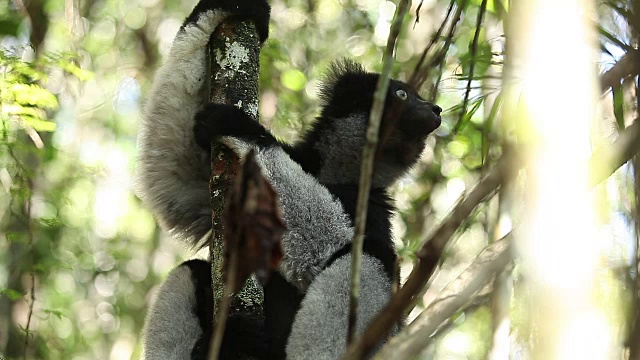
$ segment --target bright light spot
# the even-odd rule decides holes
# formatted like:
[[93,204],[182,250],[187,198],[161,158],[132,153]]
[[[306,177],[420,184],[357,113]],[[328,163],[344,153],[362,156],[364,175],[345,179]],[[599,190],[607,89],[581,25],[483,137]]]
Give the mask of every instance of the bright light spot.
[[449,352],[456,354],[468,354],[473,345],[472,340],[469,335],[464,332],[458,330],[454,330],[444,338],[441,346]]
[[[532,358],[561,359],[609,358],[613,335],[594,299],[600,256],[598,221],[595,215],[595,200],[588,186],[588,160],[590,156],[590,128],[595,120],[598,97],[594,56],[596,47],[589,3],[585,1],[567,0],[534,0],[525,2],[518,2],[512,13],[524,17],[510,20],[520,25],[514,29],[518,35],[511,40],[515,45],[516,79],[521,81],[521,93],[515,92],[510,96],[521,96],[520,101],[512,106],[520,110],[519,126],[520,137],[533,147],[527,158],[527,224],[516,229],[523,239],[518,243],[525,270],[532,281],[530,292],[533,314],[530,320],[535,337]],[[563,24],[557,28],[549,24]]]
[[132,357],[135,346],[135,339],[130,336],[121,336],[115,343],[112,348],[109,358],[111,360],[125,359],[129,359]]
[[612,345],[610,335],[612,330],[608,321],[602,315],[595,312],[589,312],[580,315],[567,324],[566,328],[562,331],[559,343],[561,344],[559,351],[559,358],[566,359],[605,359],[610,358],[608,351]]
[[389,1],[386,1],[381,4],[378,9],[378,21],[375,27],[374,32],[374,41],[376,45],[381,46],[385,45],[387,41],[390,31],[391,23],[395,12],[396,6],[395,4]]
[[66,339],[72,334],[73,330],[73,326],[69,318],[65,317],[58,318],[57,316],[51,314],[50,320],[52,328],[57,336],[61,339]]
[[75,280],[71,274],[65,272],[63,273],[59,273],[55,278],[55,287],[58,292],[62,294],[71,294],[75,291],[76,287]]
[[124,17],[125,23],[129,28],[134,29],[138,29],[142,28],[145,24],[147,20],[146,13],[141,7],[135,7],[128,10],[127,11]]
[[181,21],[171,18],[162,21],[159,26],[156,34],[156,38],[158,41],[158,48],[161,55],[165,56],[169,53],[173,40],[181,25]]

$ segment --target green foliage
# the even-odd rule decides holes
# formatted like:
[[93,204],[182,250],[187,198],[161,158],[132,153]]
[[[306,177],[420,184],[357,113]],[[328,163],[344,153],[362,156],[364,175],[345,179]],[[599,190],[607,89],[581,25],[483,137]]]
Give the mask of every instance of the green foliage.
[[8,298],[11,301],[15,301],[23,297],[25,295],[18,291],[10,289],[0,289],[0,296],[4,296]]
[[0,68],[4,71],[4,76],[0,77],[0,115],[4,129],[12,130],[21,129],[25,130],[30,129],[41,132],[53,132],[56,128],[56,124],[49,120],[47,113],[58,109],[59,105],[57,97],[44,87],[47,80],[47,70],[53,68],[59,68],[83,80],[87,80],[91,77],[91,73],[78,67],[73,61],[73,57],[68,54],[62,55],[55,55],[49,54],[40,60],[33,62],[24,61],[16,56],[10,55],[9,51],[0,49]]

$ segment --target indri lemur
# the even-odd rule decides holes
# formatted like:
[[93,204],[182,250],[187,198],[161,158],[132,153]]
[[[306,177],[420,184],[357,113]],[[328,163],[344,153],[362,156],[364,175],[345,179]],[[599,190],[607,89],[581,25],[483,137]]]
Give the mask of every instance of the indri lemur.
[[[335,62],[320,92],[323,103],[315,127],[293,146],[279,142],[259,124],[233,105],[205,104],[203,87],[205,76],[205,48],[211,34],[222,20],[230,16],[249,18],[255,22],[262,42],[268,35],[269,5],[263,0],[201,0],[176,36],[168,59],[156,75],[139,137],[140,156],[138,165],[139,193],[164,227],[196,247],[211,226],[208,184],[209,174],[209,144],[212,139],[220,139],[242,157],[251,148],[258,150],[257,159],[265,175],[277,192],[283,217],[288,229],[283,239],[284,257],[278,273],[274,275],[265,288],[265,322],[266,344],[248,344],[256,335],[236,324],[231,326],[224,342],[244,344],[245,353],[256,357],[281,358],[285,352],[289,359],[333,359],[340,356],[345,348],[349,294],[350,248],[362,149],[378,74],[365,72],[361,66],[348,60]],[[392,79],[388,90],[369,203],[362,272],[361,299],[357,328],[360,333],[388,300],[396,255],[392,244],[390,218],[393,208],[386,189],[415,163],[423,149],[427,135],[439,126],[441,108],[425,101],[407,84]],[[145,352],[149,358],[185,358],[206,353],[211,318],[205,318],[209,299],[207,262],[190,261],[175,269],[162,287],[146,322]]]

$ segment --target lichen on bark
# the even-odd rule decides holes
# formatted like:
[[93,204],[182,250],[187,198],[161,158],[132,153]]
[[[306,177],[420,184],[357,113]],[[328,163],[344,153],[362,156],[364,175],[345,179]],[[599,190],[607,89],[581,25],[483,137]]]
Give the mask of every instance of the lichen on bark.
[[[257,121],[258,115],[258,84],[260,44],[254,25],[249,22],[230,21],[221,25],[211,37],[209,54],[210,62],[210,100],[215,103],[232,104],[242,109]],[[210,190],[212,210],[212,237],[210,245],[210,253],[212,261],[212,286],[214,294],[214,319],[216,318],[217,308],[224,291],[223,270],[223,248],[222,237],[224,233],[222,217],[225,206],[225,198],[239,168],[239,160],[230,150],[215,141],[212,145]],[[240,311],[252,313],[256,316],[262,317],[263,293],[253,276],[238,293],[234,296],[230,312]]]

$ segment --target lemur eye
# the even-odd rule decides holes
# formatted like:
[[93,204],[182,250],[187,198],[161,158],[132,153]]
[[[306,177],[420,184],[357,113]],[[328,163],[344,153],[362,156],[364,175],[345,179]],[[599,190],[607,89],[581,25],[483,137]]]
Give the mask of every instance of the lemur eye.
[[402,100],[406,100],[408,97],[408,96],[407,92],[401,89],[397,90],[396,90],[395,94]]

